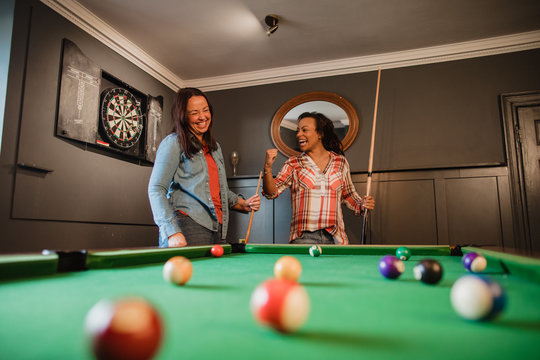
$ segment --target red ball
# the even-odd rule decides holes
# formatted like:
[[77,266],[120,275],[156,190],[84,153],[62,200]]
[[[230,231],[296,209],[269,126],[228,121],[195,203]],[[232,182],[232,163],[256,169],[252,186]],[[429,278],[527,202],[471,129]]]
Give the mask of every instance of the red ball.
[[85,329],[89,337],[94,355],[98,359],[150,359],[157,353],[162,337],[162,322],[160,316],[154,307],[144,300],[139,298],[127,298],[118,301],[102,300],[93,306],[88,313],[85,320]]
[[252,314],[259,323],[265,326],[271,327],[280,332],[289,333],[297,331],[306,321],[310,310],[310,302],[308,294],[302,286],[294,281],[279,279],[270,279],[258,286],[253,293],[250,302]]
[[211,249],[211,254],[215,257],[220,257],[224,254],[224,250],[222,246],[220,245],[214,245]]

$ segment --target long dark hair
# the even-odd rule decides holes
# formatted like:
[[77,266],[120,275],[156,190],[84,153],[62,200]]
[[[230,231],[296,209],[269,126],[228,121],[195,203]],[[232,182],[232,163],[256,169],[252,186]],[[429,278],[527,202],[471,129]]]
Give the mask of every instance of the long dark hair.
[[208,147],[209,151],[213,151],[217,150],[217,144],[212,134],[212,129],[214,117],[213,107],[205,94],[200,90],[196,88],[182,88],[177,92],[172,109],[172,120],[173,124],[171,132],[176,133],[180,143],[187,158],[191,158],[196,153],[201,150],[202,145],[192,132],[190,126],[187,111],[188,100],[194,96],[203,96],[207,101],[212,118],[207,132],[203,133],[203,140]]
[[323,145],[326,150],[331,151],[339,155],[344,155],[343,146],[340,139],[336,134],[334,130],[334,126],[331,120],[327,118],[324,114],[316,112],[303,112],[298,118],[298,122],[304,118],[310,117],[316,120],[316,132],[322,136],[321,140]]

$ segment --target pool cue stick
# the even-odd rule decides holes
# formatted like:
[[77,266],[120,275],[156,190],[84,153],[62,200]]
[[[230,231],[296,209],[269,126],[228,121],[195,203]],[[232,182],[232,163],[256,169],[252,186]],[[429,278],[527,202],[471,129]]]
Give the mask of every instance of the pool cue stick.
[[[381,68],[379,67],[378,71],[378,75],[376,93],[374,111],[372,130],[371,142],[369,159],[368,168],[368,174],[366,190],[366,196],[369,196],[371,191],[373,161],[374,147],[376,128],[376,123],[378,106],[379,90],[380,86]],[[366,225],[367,221],[368,209],[364,209],[363,219],[362,224],[362,231],[361,244],[364,245],[366,236]]]
[[[251,210],[250,218],[247,233],[245,239],[245,244],[247,244],[248,243],[251,229],[254,212],[254,210]],[[259,192],[260,185],[263,172],[261,170],[260,174],[257,187],[256,194],[260,193]]]

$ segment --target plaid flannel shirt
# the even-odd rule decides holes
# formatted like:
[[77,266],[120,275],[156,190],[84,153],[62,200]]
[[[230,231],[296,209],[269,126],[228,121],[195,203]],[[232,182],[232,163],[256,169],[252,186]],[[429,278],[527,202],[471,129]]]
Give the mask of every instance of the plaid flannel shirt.
[[272,199],[278,197],[286,188],[290,188],[291,193],[292,216],[289,242],[300,236],[303,231],[313,231],[324,229],[331,233],[337,245],[345,245],[349,243],[348,238],[345,232],[341,206],[342,202],[357,215],[363,213],[363,201],[356,191],[351,179],[349,164],[344,156],[330,152],[330,161],[322,172],[312,159],[305,153],[289,158],[275,178],[276,190],[275,194],[262,194],[267,198]]

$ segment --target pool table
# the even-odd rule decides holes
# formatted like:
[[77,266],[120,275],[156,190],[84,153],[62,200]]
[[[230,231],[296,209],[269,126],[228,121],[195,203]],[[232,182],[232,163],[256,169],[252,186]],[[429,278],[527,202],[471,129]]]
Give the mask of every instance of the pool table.
[[[540,339],[540,260],[470,247],[456,248],[445,246],[410,246],[413,256],[405,263],[406,269],[402,276],[394,280],[383,278],[378,271],[378,262],[383,255],[393,254],[398,246],[322,246],[323,254],[319,257],[310,257],[307,245],[225,245],[225,255],[216,259],[211,256],[209,246],[168,249],[147,249],[65,252],[0,256],[0,359],[91,359],[92,355],[82,326],[89,309],[101,299],[115,299],[127,296],[141,296],[158,308],[164,323],[164,337],[156,359],[432,359],[538,359]],[[251,295],[256,286],[273,275],[273,264],[286,253],[300,259],[303,271],[299,281],[308,292],[311,303],[310,315],[303,327],[295,334],[283,334],[259,325],[253,318],[249,306]],[[454,311],[450,303],[450,290],[455,280],[467,273],[461,264],[461,253],[480,251],[489,262],[485,275],[499,282],[506,291],[507,306],[499,317],[489,322],[475,322],[462,319]],[[173,286],[162,279],[162,266],[168,258],[177,255],[189,257],[193,265],[193,276],[185,286]],[[413,266],[423,258],[434,258],[442,264],[444,271],[442,281],[436,285],[427,285],[414,279]]]

